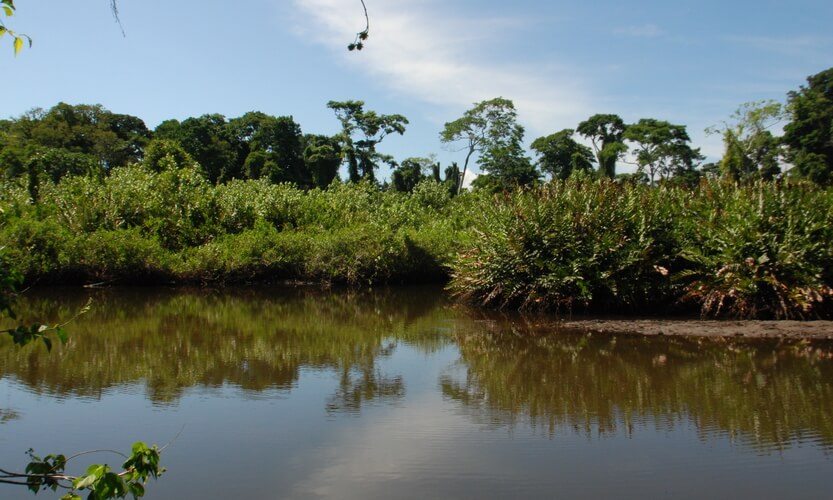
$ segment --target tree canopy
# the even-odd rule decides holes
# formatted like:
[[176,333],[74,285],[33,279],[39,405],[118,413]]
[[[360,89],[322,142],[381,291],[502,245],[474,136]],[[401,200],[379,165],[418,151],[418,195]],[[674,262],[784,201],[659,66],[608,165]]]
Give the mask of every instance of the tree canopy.
[[375,180],[375,171],[381,161],[393,166],[395,162],[392,156],[379,153],[376,149],[377,145],[387,136],[394,133],[403,135],[409,120],[400,114],[386,115],[381,115],[371,110],[364,110],[364,101],[331,101],[326,105],[335,112],[336,116],[342,125],[341,146],[346,156],[350,180],[355,182],[361,179]]
[[833,185],[833,67],[807,78],[807,86],[801,86],[799,90],[788,92],[787,111],[791,121],[784,127],[783,141],[788,148],[787,156],[794,166],[799,175],[809,178],[822,185]]

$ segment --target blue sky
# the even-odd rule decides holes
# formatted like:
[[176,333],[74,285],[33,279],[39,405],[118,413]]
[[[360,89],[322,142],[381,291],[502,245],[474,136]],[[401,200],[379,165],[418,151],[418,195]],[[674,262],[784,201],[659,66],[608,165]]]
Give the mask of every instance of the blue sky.
[[165,119],[220,113],[233,118],[253,109],[276,115],[292,115],[305,132],[333,134],[340,126],[326,103],[330,100],[365,100],[367,109],[405,115],[411,122],[404,136],[388,136],[378,149],[399,159],[435,154],[444,165],[463,156],[443,149],[437,137],[444,123],[457,118],[475,102],[500,96],[514,100],[528,141],[570,127],[596,113],[617,113],[630,123],[646,116],[686,125],[696,147],[715,160],[723,151],[719,137],[707,136],[702,130],[725,120],[743,102],[766,99],[784,100],[786,92],[797,89],[808,76],[833,66],[833,1],[817,0],[586,1],[367,0],[371,29],[366,49],[349,53],[345,47],[365,25],[360,0],[249,0],[241,3],[210,0],[118,0],[125,37],[109,11],[109,1],[17,0],[17,15],[5,21],[9,27],[33,36],[34,46],[14,58],[8,37],[0,47],[4,81],[0,102],[0,118],[15,117],[34,107],[48,108],[61,101],[76,104],[99,103],[114,112],[138,115],[151,129]]

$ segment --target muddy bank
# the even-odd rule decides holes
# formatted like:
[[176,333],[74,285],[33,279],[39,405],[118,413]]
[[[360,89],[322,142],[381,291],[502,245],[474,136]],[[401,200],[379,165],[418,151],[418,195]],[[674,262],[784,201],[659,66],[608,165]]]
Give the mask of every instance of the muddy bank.
[[807,339],[833,339],[833,321],[734,321],[712,320],[589,320],[570,320],[559,322],[559,329],[596,332],[608,334],[628,334],[652,336],[720,337]]

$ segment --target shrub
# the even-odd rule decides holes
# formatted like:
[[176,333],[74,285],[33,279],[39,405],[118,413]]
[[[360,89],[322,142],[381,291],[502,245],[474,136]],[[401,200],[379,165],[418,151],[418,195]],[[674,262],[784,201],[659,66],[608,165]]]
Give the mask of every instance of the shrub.
[[701,304],[702,314],[711,316],[726,315],[744,318],[809,318],[829,314],[833,300],[831,269],[833,265],[833,191],[819,189],[807,183],[776,184],[760,182],[750,186],[738,186],[717,183],[705,184],[692,201],[679,225],[682,254],[689,266],[680,273],[680,279],[685,285],[685,299]]

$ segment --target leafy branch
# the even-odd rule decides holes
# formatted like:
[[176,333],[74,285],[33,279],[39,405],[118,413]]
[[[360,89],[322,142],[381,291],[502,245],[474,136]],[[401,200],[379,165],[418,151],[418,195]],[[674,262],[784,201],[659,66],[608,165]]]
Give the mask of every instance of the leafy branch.
[[[24,46],[24,38],[28,43],[30,49],[32,45],[32,39],[28,35],[16,33],[15,31],[8,29],[0,17],[0,38],[7,34],[9,34],[12,38],[15,57]],[[0,7],[7,18],[8,17],[13,17],[16,8],[12,0],[0,0]]]
[[365,29],[357,33],[354,42],[348,45],[348,51],[358,50],[362,50],[364,47],[364,43],[367,39],[369,35],[369,18],[366,6],[364,0],[361,1],[363,8],[366,21],[366,25]]
[[[30,461],[23,473],[13,472],[0,468],[0,483],[26,486],[34,493],[44,490],[56,491],[60,488],[69,490],[60,500],[81,500],[78,491],[89,490],[88,499],[96,500],[124,498],[129,494],[135,499],[143,497],[145,492],[145,485],[150,478],[156,479],[166,470],[159,466],[161,450],[156,445],[149,447],[143,442],[135,442],[132,447],[131,456],[126,456],[114,450],[97,450],[75,454],[68,458],[63,455],[48,455],[42,458],[35,455],[33,449],[28,451]],[[65,468],[70,461],[80,456],[100,452],[111,452],[125,457],[121,472],[113,472],[107,464],[92,464],[82,476],[65,475]]]

